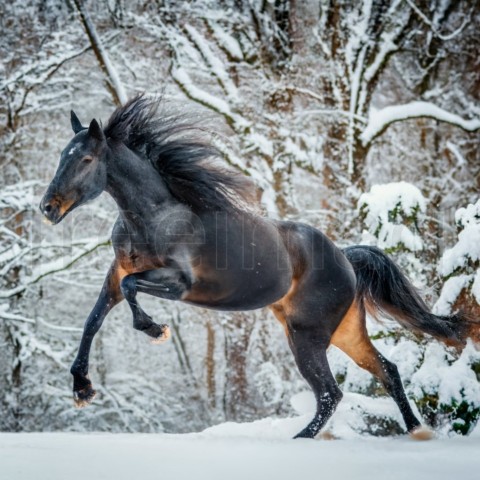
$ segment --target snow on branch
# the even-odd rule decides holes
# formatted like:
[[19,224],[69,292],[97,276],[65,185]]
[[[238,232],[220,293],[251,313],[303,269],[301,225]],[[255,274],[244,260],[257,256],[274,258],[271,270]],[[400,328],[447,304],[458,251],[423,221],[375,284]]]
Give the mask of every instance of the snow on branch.
[[223,50],[233,59],[238,61],[243,60],[244,56],[239,43],[236,39],[226,32],[224,30],[217,22],[208,22],[208,26],[213,32],[216,39]]
[[429,102],[417,101],[406,104],[389,106],[379,110],[370,112],[367,126],[363,131],[360,137],[364,146],[371,143],[376,137],[380,135],[392,124],[396,122],[414,118],[426,117],[431,118],[457,126],[468,131],[474,131],[480,129],[480,119],[465,119],[458,115],[449,112]]
[[[52,54],[46,61],[44,58],[38,59],[20,69],[16,74],[0,83],[0,92],[6,89],[10,86],[17,88],[16,84],[23,82],[31,86],[39,86],[44,85],[47,80],[55,73],[67,62],[79,57],[92,48],[91,46],[87,46],[80,49],[71,50],[63,54]],[[57,44],[57,49],[60,49]]]
[[465,208],[458,209],[455,215],[455,220],[457,227],[461,230],[458,235],[458,241],[453,247],[445,251],[441,259],[438,270],[443,277],[447,277],[459,270],[465,270],[468,266],[480,261],[480,199],[474,204],[470,204]]
[[229,125],[239,127],[244,127],[248,124],[244,119],[232,111],[229,104],[222,99],[218,98],[196,86],[184,68],[177,65],[172,66],[171,74],[173,79],[184,93],[191,99],[204,106],[224,116],[224,117]]
[[31,285],[36,283],[44,277],[67,269],[83,257],[93,252],[103,246],[109,245],[110,241],[110,236],[93,239],[84,244],[75,254],[70,257],[60,257],[48,263],[40,265],[34,269],[31,275],[23,279],[22,283],[15,287],[7,290],[0,290],[0,298],[10,298],[23,292]]
[[395,182],[381,185],[373,185],[370,191],[361,195],[358,202],[358,208],[369,233],[377,238],[377,243],[380,248],[390,250],[401,248],[411,251],[416,251],[423,248],[423,243],[418,233],[417,222],[426,212],[426,200],[419,189],[413,185],[405,182]]
[[234,101],[238,101],[238,93],[235,85],[226,71],[222,62],[211,50],[209,46],[201,34],[191,25],[186,25],[185,28],[189,36],[207,63],[213,74],[217,78],[226,94]]
[[74,2],[80,15],[82,23],[92,46],[93,50],[102,69],[105,73],[108,79],[107,83],[116,104],[123,104],[127,102],[128,98],[125,90],[121,82],[116,69],[110,61],[108,54],[96,31],[95,27],[85,7],[83,2],[79,0],[75,0]]
[[430,27],[434,35],[443,41],[447,41],[452,39],[458,35],[468,26],[471,21],[471,14],[473,13],[475,6],[472,7],[468,15],[465,16],[462,23],[456,30],[449,34],[443,35],[439,32],[438,28],[439,26],[437,25],[428,18],[415,3],[413,0],[405,0],[412,9],[419,17],[422,21]]
[[[351,118],[351,114],[348,110],[324,108],[323,109],[319,109],[303,110],[298,114],[302,116],[312,114],[327,115],[336,115],[348,118]],[[293,92],[310,97],[324,103],[325,97],[305,88],[298,87],[294,85],[289,84],[278,88],[279,90],[283,90]],[[364,124],[367,123],[367,119],[361,115],[355,114],[354,113],[353,118]]]
[[22,315],[15,314],[8,311],[10,306],[6,303],[2,303],[4,304],[0,304],[0,318],[10,321],[22,322],[32,324],[36,324],[35,320],[26,317]]
[[439,298],[434,308],[436,313],[448,315],[453,311],[462,292],[467,292],[480,306],[480,199],[474,204],[470,204],[465,208],[458,209],[454,217],[457,227],[462,230],[458,233],[458,240],[456,244],[444,252],[438,267],[438,271],[441,276],[447,279],[444,284]]

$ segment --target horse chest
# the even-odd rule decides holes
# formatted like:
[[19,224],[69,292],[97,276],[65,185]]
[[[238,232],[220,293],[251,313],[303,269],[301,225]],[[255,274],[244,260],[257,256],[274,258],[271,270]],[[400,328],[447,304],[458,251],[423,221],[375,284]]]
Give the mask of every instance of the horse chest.
[[130,273],[159,268],[163,265],[163,252],[159,250],[156,246],[140,228],[134,232],[122,226],[114,229],[112,236],[112,240],[115,256],[123,269]]
[[151,253],[143,248],[139,248],[134,245],[130,245],[128,246],[125,245],[115,248],[115,255],[119,264],[126,272],[131,273],[154,269],[162,267],[163,263],[160,257]]

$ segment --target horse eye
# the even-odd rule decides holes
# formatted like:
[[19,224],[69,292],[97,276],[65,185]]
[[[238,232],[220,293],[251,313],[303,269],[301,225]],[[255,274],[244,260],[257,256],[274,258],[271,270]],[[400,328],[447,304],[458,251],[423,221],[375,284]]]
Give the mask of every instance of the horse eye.
[[82,161],[84,164],[88,164],[92,162],[93,160],[93,158],[88,156],[82,159]]

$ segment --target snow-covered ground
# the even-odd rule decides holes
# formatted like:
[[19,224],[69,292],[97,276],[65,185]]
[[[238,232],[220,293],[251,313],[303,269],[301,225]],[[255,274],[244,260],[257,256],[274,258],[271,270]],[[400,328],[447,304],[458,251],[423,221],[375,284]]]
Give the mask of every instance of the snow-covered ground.
[[0,434],[0,464],[1,478],[11,480],[73,480],[89,478],[97,480],[110,479],[121,480],[180,479],[236,480],[321,478],[382,480],[419,479],[449,480],[456,478],[464,480],[477,479],[479,472],[480,435],[463,438],[432,440],[428,442],[416,442],[407,438],[316,441],[280,439],[267,440],[247,435],[248,428],[241,435],[225,430],[222,435],[209,433],[176,435],[157,434],[76,434],[68,433]]
[[[48,433],[0,433],[0,478],[7,480],[74,480],[88,478],[94,479],[137,480],[161,479],[256,480],[268,479],[283,480],[319,478],[382,480],[421,479],[450,480],[454,478],[463,480],[478,479],[480,467],[480,428],[476,429],[469,437],[447,437],[441,435],[427,442],[418,442],[406,436],[383,438],[354,434],[351,427],[358,417],[351,407],[356,399],[348,397],[327,427],[328,431],[341,438],[334,440],[294,440],[290,438],[308,422],[309,414],[287,419],[266,419],[244,424],[225,423],[208,429],[200,433],[184,434],[104,434]],[[309,403],[305,396],[295,400],[302,410]],[[383,406],[386,411],[390,408],[387,401]],[[375,407],[380,408],[381,404],[373,400]]]

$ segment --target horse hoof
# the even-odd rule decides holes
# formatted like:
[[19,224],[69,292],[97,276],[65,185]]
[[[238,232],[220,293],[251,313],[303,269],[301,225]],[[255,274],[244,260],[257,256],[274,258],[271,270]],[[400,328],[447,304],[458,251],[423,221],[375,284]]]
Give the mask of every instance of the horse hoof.
[[435,435],[433,430],[432,430],[428,427],[424,425],[420,425],[409,432],[409,436],[413,439],[417,441],[424,441],[431,440]]
[[328,431],[323,431],[325,432],[321,432],[317,437],[319,439],[327,441],[338,440],[338,437],[333,434],[332,432]]
[[154,338],[151,339],[151,343],[154,344],[159,344],[163,343],[169,339],[171,335],[171,332],[169,326],[164,324],[165,325],[156,325],[158,332],[156,331],[154,335],[150,335]]
[[307,427],[307,428],[306,428],[293,437],[293,439],[299,439],[303,438],[308,439],[314,439],[315,437],[315,436]]
[[91,387],[87,387],[81,390],[73,392],[74,400],[74,406],[79,409],[90,405],[96,396],[97,392]]

